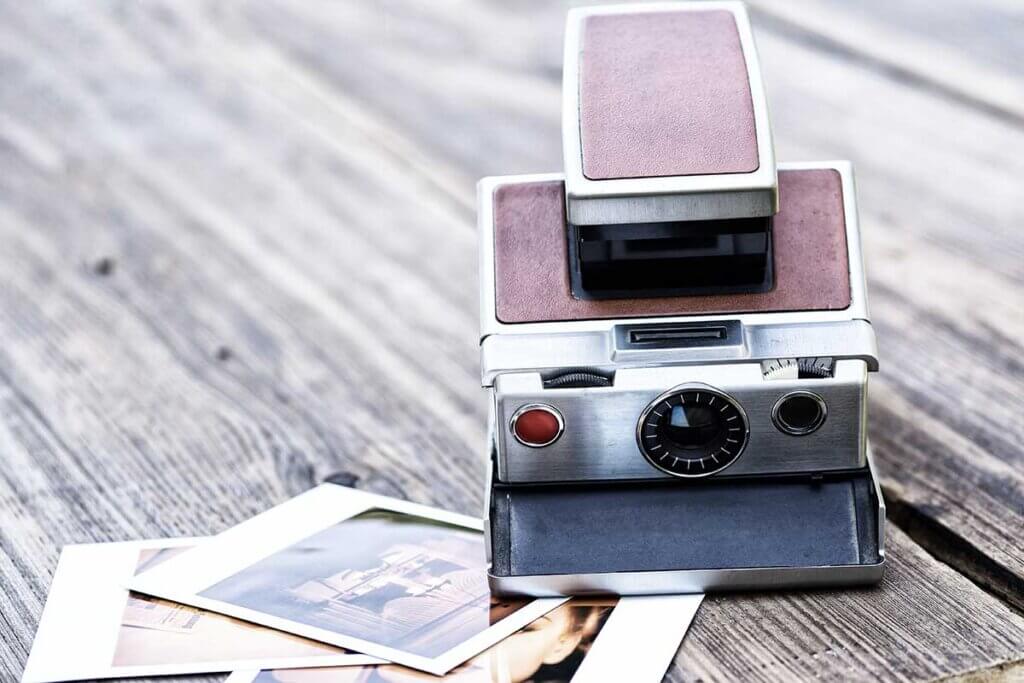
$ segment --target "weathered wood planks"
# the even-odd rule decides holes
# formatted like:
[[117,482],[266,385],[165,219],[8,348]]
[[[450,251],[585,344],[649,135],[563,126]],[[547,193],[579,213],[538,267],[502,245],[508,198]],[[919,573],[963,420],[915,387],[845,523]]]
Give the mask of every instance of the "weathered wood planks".
[[[469,2],[344,5],[128,3],[102,5],[5,3],[0,30],[0,308],[0,578],[0,681],[20,673],[62,543],[216,532],[342,469],[367,488],[475,514],[481,503],[484,408],[477,375],[473,181],[482,174],[553,170],[560,166],[559,78],[563,6]],[[857,163],[874,317],[882,347],[883,372],[873,386],[872,435],[896,521],[953,569],[937,561],[898,530],[892,533],[890,575],[877,590],[711,598],[684,646],[673,679],[931,678],[989,669],[1011,676],[1024,653],[1021,609],[1024,409],[1019,360],[1023,325],[1019,187],[1024,137],[1013,118],[896,77],[816,43],[812,12],[772,22],[767,4],[765,26],[756,25],[781,159],[849,157]],[[997,60],[970,55],[971,68],[1007,77]],[[862,41],[864,33],[832,26],[844,41]],[[990,596],[955,571],[963,572],[999,597]]]

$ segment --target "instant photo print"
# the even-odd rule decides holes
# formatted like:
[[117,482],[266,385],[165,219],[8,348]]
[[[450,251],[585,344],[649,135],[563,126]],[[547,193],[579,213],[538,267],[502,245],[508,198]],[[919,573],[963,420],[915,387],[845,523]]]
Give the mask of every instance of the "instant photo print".
[[380,660],[201,609],[129,592],[124,586],[132,577],[155,567],[206,541],[203,537],[110,543],[69,545],[63,549],[22,679],[23,683],[52,683],[63,681],[223,672],[246,668],[337,667],[376,664]]
[[875,334],[869,318],[852,169],[848,162],[780,163],[774,159],[766,102],[749,20],[742,3],[631,4],[569,11],[564,68],[564,173],[486,178],[479,185],[482,383],[491,395],[486,523],[490,584],[496,592],[527,595],[642,594],[876,583],[884,568],[884,505],[872,466],[866,420],[868,375],[878,369]]

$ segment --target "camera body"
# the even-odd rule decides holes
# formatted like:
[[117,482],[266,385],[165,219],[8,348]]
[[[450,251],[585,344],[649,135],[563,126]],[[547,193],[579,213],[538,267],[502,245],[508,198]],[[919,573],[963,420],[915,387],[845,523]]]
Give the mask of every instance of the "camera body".
[[567,28],[564,117],[565,173],[487,178],[479,184],[482,382],[490,394],[488,505],[485,525],[492,587],[498,593],[545,595],[596,593],[636,594],[874,582],[884,568],[884,507],[871,464],[866,422],[868,373],[878,370],[876,343],[868,312],[852,171],[849,162],[775,164],[764,95],[747,14],[740,3],[661,3],[572,10]]

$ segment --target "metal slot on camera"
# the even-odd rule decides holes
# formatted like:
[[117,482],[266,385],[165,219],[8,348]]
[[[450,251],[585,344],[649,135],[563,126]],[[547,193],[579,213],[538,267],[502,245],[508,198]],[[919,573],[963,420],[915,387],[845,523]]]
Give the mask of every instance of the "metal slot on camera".
[[742,344],[741,327],[738,320],[727,320],[708,323],[674,323],[654,325],[622,325],[616,327],[616,346],[620,349],[654,349],[699,348]]
[[629,342],[633,344],[646,344],[672,342],[683,340],[714,340],[725,339],[727,335],[726,329],[721,326],[713,326],[697,328],[681,328],[673,326],[662,328],[629,330]]

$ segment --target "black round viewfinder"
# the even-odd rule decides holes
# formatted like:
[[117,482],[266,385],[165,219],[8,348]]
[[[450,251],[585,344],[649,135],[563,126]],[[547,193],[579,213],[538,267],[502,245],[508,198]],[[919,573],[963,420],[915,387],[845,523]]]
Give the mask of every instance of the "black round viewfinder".
[[825,402],[817,395],[810,392],[793,392],[783,397],[777,402],[773,411],[773,421],[779,430],[790,435],[800,436],[809,434],[815,431],[824,423],[827,412]]

